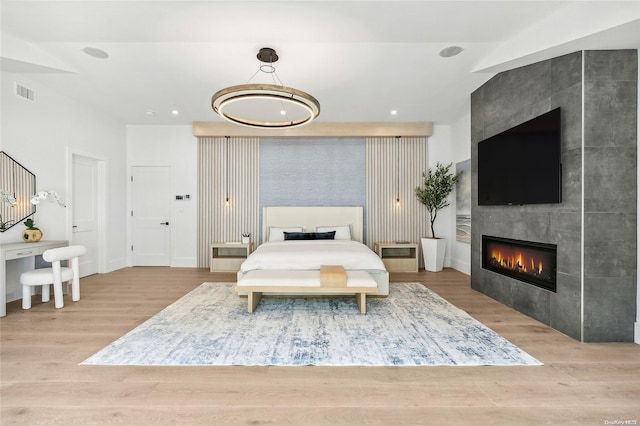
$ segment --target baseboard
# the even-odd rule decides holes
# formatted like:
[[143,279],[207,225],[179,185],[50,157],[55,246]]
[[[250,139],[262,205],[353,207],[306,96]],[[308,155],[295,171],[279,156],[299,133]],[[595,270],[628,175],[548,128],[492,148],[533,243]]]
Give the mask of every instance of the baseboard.
[[182,258],[176,258],[172,259],[170,267],[197,267],[197,259],[195,258],[184,257]]
[[126,258],[119,258],[121,259],[116,259],[108,262],[107,269],[104,273],[112,272],[127,267],[127,262]]
[[451,263],[451,267],[459,271],[468,275],[472,274],[471,273],[471,270],[470,263],[464,262],[456,259]]
[[[194,258],[178,258],[172,260],[170,267],[197,267],[197,260]],[[127,261],[125,258],[121,258],[109,262],[108,267],[106,272],[112,272],[132,265],[127,265]]]

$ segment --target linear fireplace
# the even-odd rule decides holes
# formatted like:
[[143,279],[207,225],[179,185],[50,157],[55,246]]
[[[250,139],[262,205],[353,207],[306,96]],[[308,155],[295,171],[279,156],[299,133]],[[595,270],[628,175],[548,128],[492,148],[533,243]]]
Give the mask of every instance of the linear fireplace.
[[529,283],[554,292],[556,291],[557,245],[509,239],[482,235],[482,268]]

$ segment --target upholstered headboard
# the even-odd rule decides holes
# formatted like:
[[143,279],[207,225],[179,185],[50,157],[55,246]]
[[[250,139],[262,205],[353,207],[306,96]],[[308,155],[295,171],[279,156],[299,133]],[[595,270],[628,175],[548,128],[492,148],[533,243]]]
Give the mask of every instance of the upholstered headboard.
[[285,206],[271,206],[262,208],[262,233],[261,242],[265,241],[267,237],[269,227],[289,227],[302,226],[306,232],[313,232],[317,226],[332,226],[351,225],[351,230],[352,240],[363,242],[363,207],[359,206],[349,207],[328,207],[306,206],[295,207]]

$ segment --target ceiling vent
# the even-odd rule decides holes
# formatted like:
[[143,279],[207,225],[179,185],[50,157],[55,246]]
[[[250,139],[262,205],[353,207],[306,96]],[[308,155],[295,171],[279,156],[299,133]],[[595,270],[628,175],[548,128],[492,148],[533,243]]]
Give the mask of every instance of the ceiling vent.
[[26,99],[32,102],[35,102],[35,92],[34,90],[20,84],[16,82],[15,85],[15,94],[19,97]]

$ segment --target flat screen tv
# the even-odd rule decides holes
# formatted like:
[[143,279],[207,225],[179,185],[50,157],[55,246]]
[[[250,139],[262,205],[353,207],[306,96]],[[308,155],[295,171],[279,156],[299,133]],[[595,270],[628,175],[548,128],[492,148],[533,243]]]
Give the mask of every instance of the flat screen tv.
[[478,147],[478,205],[514,205],[560,203],[562,199],[561,182],[562,169],[561,162],[561,139],[560,130],[561,116],[560,107],[479,142]]

